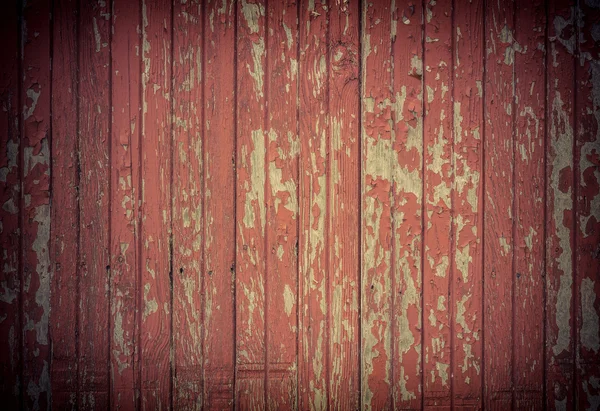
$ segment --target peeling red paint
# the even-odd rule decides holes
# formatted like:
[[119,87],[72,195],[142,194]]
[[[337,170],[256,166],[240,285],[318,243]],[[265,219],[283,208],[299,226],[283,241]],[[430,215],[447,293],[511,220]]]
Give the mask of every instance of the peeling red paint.
[[0,334],[3,339],[0,386],[5,407],[19,409],[265,409],[419,409],[423,408],[594,409],[600,404],[600,286],[597,279],[600,212],[600,100],[599,9],[593,2],[526,0],[504,3],[479,0],[374,1],[342,0],[332,2],[255,0],[92,1],[59,0],[7,3],[2,14],[5,43],[0,80]]

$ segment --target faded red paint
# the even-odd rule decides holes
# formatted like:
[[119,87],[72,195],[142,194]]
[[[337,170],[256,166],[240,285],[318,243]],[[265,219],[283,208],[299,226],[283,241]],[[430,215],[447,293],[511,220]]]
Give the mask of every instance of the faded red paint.
[[275,409],[481,409],[585,409],[599,407],[600,287],[598,280],[600,229],[600,55],[597,48],[600,11],[593,2],[557,1],[334,1],[95,1],[54,0],[7,3],[2,10],[4,48],[0,62],[0,206],[0,322],[3,406],[13,409]]
[[[234,194],[236,178],[235,149],[236,140],[235,125],[231,120],[236,113],[235,54],[220,51],[234,49],[236,2],[213,0],[204,5],[204,67],[202,71],[204,88],[204,141],[203,145],[204,177],[204,271],[204,319],[203,356],[204,392],[201,398],[206,408],[225,409],[231,406],[234,397],[235,339],[234,319],[236,315],[235,303],[236,227]],[[178,266],[174,266],[176,275]]]
[[50,1],[33,1],[23,5],[21,11],[21,29],[28,28],[21,32],[20,86],[20,99],[19,116],[12,121],[18,121],[20,138],[19,163],[21,197],[19,202],[20,236],[19,264],[20,272],[20,334],[18,342],[13,340],[13,349],[21,350],[21,372],[18,384],[28,389],[22,393],[22,407],[27,408],[47,408],[50,402],[50,339],[48,333],[48,326],[50,311],[50,256],[49,252],[50,218],[50,115],[51,93],[50,52],[51,36],[49,24]]
[[510,409],[513,405],[514,357],[513,353],[514,321],[514,301],[513,288],[515,272],[514,245],[515,222],[514,197],[515,138],[514,134],[515,102],[513,93],[514,57],[514,7],[508,3],[491,3],[486,12],[484,40],[486,51],[485,69],[486,73],[483,86],[484,100],[484,174],[483,178],[484,226],[484,274],[483,315],[484,351],[487,355],[484,365],[484,407],[494,409]]
[[546,352],[547,366],[546,403],[552,406],[563,403],[567,410],[575,407],[574,363],[575,357],[573,334],[572,312],[573,302],[572,298],[573,282],[574,219],[572,213],[574,201],[573,141],[575,60],[573,56],[575,44],[572,40],[575,30],[574,2],[567,0],[548,4],[549,10],[548,38],[545,43],[548,48],[546,59],[547,76],[549,80],[547,84],[546,114],[548,121],[546,132],[546,241],[547,245],[546,258],[547,291],[546,304]]
[[139,402],[136,389],[139,385],[139,323],[137,319],[141,300],[139,296],[141,262],[139,244],[141,184],[140,174],[141,114],[140,88],[141,82],[140,60],[138,51],[141,46],[141,34],[129,21],[140,14],[140,5],[126,0],[113,2],[111,48],[112,119],[111,124],[111,188],[110,275],[110,321],[109,325],[110,351],[110,383],[113,388],[110,397],[112,409],[131,409]]
[[448,0],[425,2],[424,84],[426,89],[423,97],[425,101],[423,141],[423,222],[424,226],[423,247],[423,354],[424,406],[450,407],[452,390],[451,368],[454,351],[452,344],[450,325],[454,308],[449,288],[456,274],[451,268],[455,256],[450,253],[454,236],[452,222],[455,215],[451,196],[453,171],[453,141],[458,140],[453,131],[453,112],[451,88],[453,79],[452,16],[451,10],[452,2]]
[[452,387],[455,394],[453,401],[456,408],[479,407],[484,363],[481,302],[483,291],[481,286],[484,274],[483,257],[483,157],[484,105],[482,84],[484,65],[484,22],[480,17],[484,4],[483,0],[457,3],[454,10],[453,47],[454,52],[453,109],[453,144],[454,184],[451,196],[454,210],[452,256],[453,281],[451,285],[453,317],[452,332],[453,359],[452,368],[453,378]]
[[[515,10],[514,56],[515,100],[513,116],[514,138],[513,154],[514,170],[514,238],[513,299],[513,353],[514,359],[513,384],[515,388],[514,406],[518,409],[541,409],[543,404],[544,364],[544,326],[543,322],[544,310],[544,182],[545,175],[544,164],[545,147],[544,134],[546,117],[544,112],[545,106],[544,49],[546,17],[544,1],[530,1]],[[525,335],[529,338],[518,338]]]

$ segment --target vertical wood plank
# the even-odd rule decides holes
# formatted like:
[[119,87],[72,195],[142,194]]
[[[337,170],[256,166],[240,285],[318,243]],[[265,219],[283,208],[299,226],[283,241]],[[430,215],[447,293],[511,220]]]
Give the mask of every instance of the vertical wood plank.
[[327,406],[329,395],[328,385],[330,372],[327,349],[329,342],[327,315],[328,308],[327,289],[327,265],[328,241],[326,223],[328,217],[327,192],[328,97],[327,92],[329,83],[327,50],[328,16],[327,6],[321,2],[300,1],[300,36],[299,89],[300,137],[300,207],[302,217],[300,221],[300,290],[301,296],[299,366],[299,374],[301,389],[299,396],[299,408],[322,410]]
[[80,178],[79,192],[80,206],[80,297],[79,348],[80,354],[78,371],[81,388],[79,407],[89,409],[105,409],[109,407],[109,376],[108,372],[109,354],[108,335],[110,258],[109,244],[110,170],[110,84],[110,9],[106,4],[81,1],[80,5],[79,62],[80,99],[79,108],[79,148]]
[[577,37],[578,41],[576,57],[578,58],[575,74],[576,109],[575,114],[576,131],[575,136],[574,169],[575,173],[574,188],[576,206],[575,257],[576,299],[576,357],[577,363],[576,392],[579,409],[596,409],[600,407],[600,330],[600,148],[600,53],[599,49],[600,5],[589,2],[579,1]]
[[330,302],[328,311],[330,340],[328,348],[329,352],[330,383],[328,389],[330,393],[330,409],[359,409],[359,339],[359,288],[360,258],[359,254],[360,240],[359,224],[360,180],[360,135],[359,122],[360,118],[359,85],[359,41],[360,9],[358,0],[352,0],[347,2],[331,3],[329,14],[329,95],[329,163],[330,183],[328,187],[329,203],[328,229],[329,243],[329,283],[327,284]]
[[108,322],[109,318],[110,236],[109,228],[110,186],[110,120],[111,116],[110,95],[110,52],[111,10],[105,2],[92,2],[80,1],[79,92],[79,147],[80,177],[79,193],[80,205],[80,299],[79,346],[80,354],[78,370],[81,390],[78,407],[88,409],[107,409],[109,405],[109,337]]
[[450,284],[454,281],[452,242],[455,234],[452,229],[453,207],[452,201],[453,149],[453,137],[452,75],[453,71],[452,42],[453,25],[452,14],[452,1],[430,1],[425,4],[425,45],[424,56],[425,66],[424,79],[426,90],[424,129],[424,159],[425,165],[423,178],[424,242],[423,326],[424,362],[423,366],[424,380],[424,405],[449,408],[452,400],[452,359],[453,351],[451,331],[454,297],[451,293]]
[[512,3],[491,3],[486,3],[485,24],[486,63],[485,94],[485,119],[484,148],[485,152],[484,231],[484,264],[485,288],[484,292],[485,396],[485,408],[496,409],[507,409],[513,406],[513,338],[514,332],[513,328],[514,242],[514,200],[514,122],[514,15]]
[[573,0],[548,2],[548,35],[546,43],[548,47],[546,62],[547,72],[547,97],[546,106],[548,122],[546,140],[546,249],[546,319],[547,323],[546,340],[547,377],[546,390],[546,406],[550,409],[573,409],[575,405],[573,386],[573,363],[575,348],[572,336],[574,328],[573,315],[573,291],[574,209],[574,170],[573,166],[574,124],[574,63],[576,23]]
[[203,157],[203,101],[204,85],[202,77],[204,69],[204,23],[203,6],[200,1],[181,2],[175,0],[173,26],[173,82],[172,99],[174,118],[173,155],[173,345],[174,408],[187,410],[200,409],[203,401],[203,345],[202,334],[203,324],[202,301],[205,290],[203,282],[206,275],[202,252],[205,244],[203,199],[205,179]]
[[234,122],[236,109],[235,90],[235,50],[236,4],[233,0],[222,1],[212,0],[207,3],[204,16],[205,32],[204,48],[205,58],[204,75],[205,89],[204,130],[205,134],[204,157],[205,183],[204,197],[205,229],[205,290],[204,323],[205,331],[204,342],[205,408],[217,410],[231,408],[233,404],[235,333],[234,327],[235,313],[235,302],[234,298],[236,245],[235,232],[235,157],[235,126]]
[[2,250],[0,254],[0,309],[2,321],[0,323],[0,339],[5,344],[0,354],[0,395],[5,401],[5,406],[10,409],[17,409],[20,405],[20,389],[19,380],[21,359],[20,343],[21,339],[20,308],[20,230],[20,176],[19,167],[20,163],[19,152],[20,139],[19,106],[19,83],[20,79],[19,66],[20,53],[19,46],[19,13],[17,1],[6,5],[2,12],[0,23],[4,37],[4,43],[0,56],[0,220],[0,246]]
[[171,126],[171,85],[172,69],[171,58],[172,12],[170,2],[143,0],[142,5],[142,156],[140,161],[142,182],[141,253],[142,285],[138,291],[142,293],[141,320],[141,409],[171,408],[171,346],[172,332],[171,313],[172,307],[170,257],[171,240],[170,236],[171,212],[171,159],[172,155]]
[[294,0],[282,1],[271,1],[267,3],[268,47],[266,64],[268,68],[267,87],[268,116],[264,131],[268,133],[266,152],[266,216],[266,255],[268,291],[266,295],[267,341],[267,401],[267,409],[291,409],[297,406],[297,366],[296,362],[297,344],[297,285],[298,263],[297,255],[298,237],[298,166],[299,144],[297,133],[297,114],[298,90],[297,85],[298,63],[297,5]]
[[393,173],[393,206],[392,210],[394,253],[392,299],[392,347],[394,359],[393,370],[393,407],[403,409],[420,409],[422,404],[422,338],[421,309],[422,281],[421,275],[422,227],[422,207],[423,181],[422,176],[423,154],[423,22],[424,16],[422,3],[399,3],[392,13],[393,99],[392,111],[393,129],[393,144],[396,167]]
[[242,409],[264,409],[266,405],[266,346],[265,317],[266,241],[266,206],[265,202],[266,166],[266,120],[265,113],[267,109],[265,84],[269,74],[266,69],[267,37],[265,1],[251,2],[243,0],[238,3],[237,52],[237,144],[236,219],[237,223],[236,280],[236,363],[237,369],[236,400]]
[[[79,205],[78,200],[79,169],[77,116],[78,92],[77,78],[78,66],[77,0],[54,1],[53,14],[53,57],[52,80],[52,163],[51,254],[53,273],[51,288],[51,310],[49,323],[52,347],[51,381],[52,385],[52,409],[75,409],[77,405],[78,383],[77,363],[78,359],[77,337],[73,330],[77,328],[79,303],[78,284]],[[4,230],[11,226],[3,222]]]
[[542,389],[544,381],[543,368],[543,342],[544,294],[543,282],[544,250],[544,166],[545,92],[544,43],[546,22],[544,1],[517,1],[515,5],[514,67],[515,75],[515,151],[514,155],[515,179],[515,227],[514,250],[515,255],[514,292],[514,383],[516,409],[543,409]]
[[22,347],[22,377],[20,381],[23,409],[47,409],[50,405],[50,349],[48,337],[48,322],[50,310],[50,261],[49,246],[50,224],[50,122],[51,84],[50,61],[50,1],[33,1],[22,5],[21,38],[21,127],[21,200],[21,265]]
[[361,322],[362,334],[361,339],[362,409],[379,409],[392,407],[392,371],[391,302],[393,262],[391,209],[392,205],[391,189],[395,156],[393,150],[392,97],[391,25],[390,4],[364,2],[362,13],[362,110],[361,114],[362,122],[362,170],[361,174],[362,200],[362,254]]
[[453,200],[454,208],[452,252],[454,256],[452,269],[454,273],[452,285],[453,303],[453,332],[454,360],[452,366],[455,409],[469,409],[482,407],[482,317],[483,244],[482,239],[483,218],[482,183],[483,147],[481,138],[483,131],[483,60],[484,56],[483,1],[477,0],[472,2],[455,2],[453,35],[454,71],[453,97],[454,147],[453,157],[454,163]]
[[110,248],[111,274],[110,293],[111,385],[111,408],[116,409],[133,409],[138,402],[139,395],[138,322],[140,308],[138,299],[140,264],[138,243],[139,235],[141,189],[140,184],[141,104],[140,100],[141,80],[141,55],[140,10],[139,3],[125,0],[115,0],[112,5],[111,68],[111,96],[112,106],[111,139]]

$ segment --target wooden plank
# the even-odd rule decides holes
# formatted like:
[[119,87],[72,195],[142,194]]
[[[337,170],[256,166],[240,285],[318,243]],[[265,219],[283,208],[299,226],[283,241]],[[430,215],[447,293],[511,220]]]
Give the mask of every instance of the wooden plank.
[[421,261],[423,242],[422,229],[423,181],[422,177],[423,157],[423,8],[421,3],[414,4],[407,2],[398,4],[392,12],[393,100],[392,110],[393,128],[393,149],[396,156],[392,190],[393,196],[392,218],[393,242],[392,316],[392,347],[394,362],[392,366],[393,393],[392,404],[395,409],[420,409],[422,404],[422,328],[422,292]]
[[51,83],[50,60],[50,1],[32,1],[22,5],[21,18],[21,57],[22,79],[20,100],[22,106],[21,119],[21,197],[21,256],[21,292],[22,372],[20,380],[22,402],[21,409],[43,409],[50,406],[50,348],[48,334],[48,324],[50,309],[50,255],[49,251],[50,219],[50,123]]
[[299,409],[324,409],[329,401],[330,395],[329,389],[330,373],[328,353],[329,339],[327,315],[329,307],[327,293],[328,267],[327,254],[329,250],[326,223],[328,217],[327,192],[327,174],[328,168],[327,155],[329,136],[327,124],[328,102],[328,60],[327,55],[328,11],[323,4],[300,0],[300,12],[299,42],[300,48],[299,77],[299,138],[301,143],[300,154],[300,234],[299,253],[300,257],[299,284],[300,295],[299,338],[299,384],[301,388],[299,395]]
[[523,1],[515,2],[514,72],[515,76],[515,150],[513,158],[515,170],[515,207],[514,211],[515,223],[514,251],[515,255],[514,292],[514,381],[515,399],[514,405],[516,409],[543,409],[542,389],[544,382],[543,366],[544,296],[543,278],[544,262],[544,175],[545,83],[544,43],[546,22],[545,1]]
[[104,410],[109,407],[110,395],[108,363],[110,358],[109,337],[109,308],[110,244],[109,219],[110,209],[110,146],[111,142],[110,125],[110,51],[111,11],[109,5],[82,1],[80,5],[79,60],[79,144],[80,182],[79,188],[80,214],[80,295],[79,350],[80,356],[78,369],[80,386],[79,408]]
[[234,398],[235,322],[235,260],[236,256],[235,221],[235,127],[234,123],[236,107],[235,92],[235,43],[236,5],[233,0],[222,1],[212,0],[206,4],[204,20],[205,28],[204,52],[205,98],[204,123],[205,141],[204,150],[205,188],[204,192],[205,234],[205,308],[204,367],[205,379],[205,396],[204,405],[206,409],[220,410],[232,407]]
[[454,275],[452,286],[453,303],[452,333],[454,352],[452,370],[453,376],[454,406],[458,409],[482,408],[482,386],[483,380],[482,359],[482,332],[483,304],[482,300],[483,260],[483,203],[482,199],[483,147],[482,141],[483,125],[483,65],[484,57],[483,0],[478,0],[471,2],[455,2],[453,36],[454,69],[453,90],[454,163],[453,200],[454,207],[452,252],[454,256],[452,268]]
[[547,74],[547,94],[546,107],[548,120],[546,142],[546,246],[547,250],[546,257],[546,359],[547,363],[546,394],[546,406],[550,409],[575,409],[573,385],[573,364],[575,348],[573,337],[574,326],[572,314],[573,304],[573,283],[574,217],[573,213],[574,201],[574,191],[572,186],[574,182],[573,159],[574,129],[574,79],[575,25],[574,2],[570,0],[552,2],[548,4],[548,36],[546,42],[548,49],[546,60]]
[[237,82],[236,86],[237,100],[236,211],[237,230],[236,247],[236,375],[238,379],[236,386],[236,402],[242,409],[264,409],[266,405],[266,342],[265,319],[266,241],[266,206],[265,202],[266,166],[266,96],[265,80],[270,75],[266,69],[267,32],[264,0],[254,3],[243,1],[238,3],[237,44]]
[[111,165],[110,262],[111,267],[110,300],[111,310],[110,314],[111,362],[110,374],[111,382],[111,408],[134,409],[138,401],[139,394],[138,329],[138,314],[140,310],[138,294],[140,287],[139,276],[141,272],[139,253],[140,202],[141,198],[140,176],[141,112],[140,92],[141,80],[141,62],[140,3],[123,0],[114,0],[113,5],[111,48],[111,94],[112,110],[111,133]]
[[329,83],[328,97],[329,103],[329,164],[330,181],[328,187],[329,198],[328,235],[330,240],[328,293],[330,301],[328,315],[330,339],[328,348],[329,356],[330,382],[328,388],[330,395],[330,409],[359,409],[359,338],[359,288],[360,259],[359,255],[360,241],[359,221],[360,187],[360,133],[359,42],[360,8],[357,0],[346,2],[331,3],[329,13],[329,65],[328,69]]
[[361,376],[362,382],[361,395],[362,409],[380,409],[392,406],[392,371],[393,357],[391,334],[391,300],[393,264],[392,229],[391,215],[392,203],[391,189],[395,159],[392,135],[392,69],[391,50],[392,30],[389,5],[364,2],[362,13],[362,84],[361,97],[362,101],[361,124],[362,153],[361,176],[362,197],[361,246],[362,259],[361,274]]
[[172,328],[171,323],[170,289],[172,274],[170,270],[170,229],[171,166],[172,146],[170,133],[171,115],[170,97],[171,91],[171,44],[169,38],[171,31],[171,6],[162,2],[142,2],[142,154],[141,167],[142,189],[141,257],[143,266],[142,277],[143,292],[141,328],[141,405],[143,409],[168,408],[171,402],[170,393],[171,383],[170,356]]
[[423,336],[424,362],[423,366],[424,382],[424,407],[433,406],[445,409],[451,407],[452,391],[453,341],[451,337],[451,322],[454,306],[454,299],[450,285],[454,280],[452,245],[455,234],[452,229],[453,207],[451,194],[453,169],[453,131],[452,81],[453,67],[452,44],[453,23],[451,10],[452,2],[448,1],[431,1],[425,5],[425,20],[424,81],[426,89],[424,128],[424,138],[423,213],[424,234],[423,277]]
[[173,408],[178,409],[200,409],[203,401],[203,342],[202,335],[203,321],[202,302],[205,291],[203,279],[206,275],[203,257],[203,246],[205,242],[203,201],[205,178],[203,156],[203,104],[204,85],[201,78],[204,68],[204,39],[205,24],[203,9],[199,1],[184,2],[174,2],[173,39],[173,129],[173,235],[173,368]]
[[484,161],[485,167],[484,188],[484,304],[485,400],[484,407],[492,409],[507,409],[513,406],[513,358],[514,334],[513,326],[514,244],[514,110],[514,13],[512,3],[488,3],[485,13],[486,76],[485,81],[485,102]]
[[50,253],[53,265],[53,274],[51,286],[51,309],[49,326],[52,342],[52,363],[50,376],[52,384],[52,409],[76,409],[79,387],[77,367],[78,363],[77,335],[72,330],[77,328],[79,319],[79,303],[78,284],[79,206],[78,199],[79,171],[77,115],[78,93],[77,79],[78,67],[77,0],[65,0],[54,3],[53,14],[53,24],[52,115],[52,192],[51,225],[52,231]]
[[0,355],[0,395],[4,400],[4,406],[10,409],[18,409],[20,405],[20,390],[19,380],[21,363],[20,284],[20,173],[19,168],[21,160],[19,155],[20,151],[19,107],[20,103],[19,91],[20,67],[19,15],[18,2],[7,3],[0,18],[4,42],[0,59],[0,231],[0,246],[2,250],[0,254],[0,309],[2,321],[0,323],[0,339],[5,343]]
[[142,293],[140,342],[141,402],[141,409],[171,408],[171,368],[170,357],[172,333],[172,314],[170,256],[171,192],[171,159],[172,155],[171,126],[171,38],[171,5],[162,1],[144,1],[142,3],[142,151],[140,163],[142,184],[142,212],[140,229],[142,282],[138,291]]
[[577,2],[580,8],[578,20],[576,54],[578,58],[575,74],[575,118],[576,130],[574,134],[576,142],[574,156],[574,166],[575,178],[574,182],[575,208],[575,259],[574,272],[576,292],[575,298],[576,310],[576,355],[577,363],[576,390],[577,406],[581,409],[598,409],[600,405],[600,319],[600,171],[600,54],[598,48],[600,20],[599,5],[588,2]]
[[298,68],[298,7],[294,0],[267,2],[267,44],[266,63],[269,74],[266,78],[266,94],[268,113],[265,130],[268,134],[266,146],[266,172],[265,203],[267,217],[265,246],[267,271],[266,304],[267,387],[267,409],[291,409],[297,406],[297,328],[298,222],[298,164],[299,144],[297,132],[298,126],[298,84],[297,80]]

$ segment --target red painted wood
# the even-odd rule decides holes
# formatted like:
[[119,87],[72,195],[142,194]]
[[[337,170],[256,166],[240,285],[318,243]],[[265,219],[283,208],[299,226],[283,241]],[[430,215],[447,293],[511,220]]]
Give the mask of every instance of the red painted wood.
[[1,391],[8,408],[108,409],[166,408],[399,409],[444,408],[475,409],[592,409],[598,405],[599,289],[597,285],[598,194],[597,8],[590,2],[555,1],[335,2],[220,1],[166,2],[11,2],[2,9],[4,39],[0,93],[1,274],[0,279]]
[[299,71],[308,74],[299,79],[299,106],[300,122],[299,126],[300,154],[300,192],[299,196],[300,222],[299,256],[300,260],[299,279],[300,300],[299,337],[299,395],[298,404],[301,409],[322,409],[330,398],[329,385],[331,372],[328,349],[330,341],[327,314],[329,308],[328,289],[328,256],[331,249],[326,224],[329,218],[327,173],[329,166],[327,155],[330,136],[327,117],[329,81],[328,70],[330,62],[327,49],[328,29],[327,19],[328,11],[322,4],[300,1],[299,19],[304,22],[299,28]]
[[235,220],[235,143],[235,92],[235,54],[222,50],[235,50],[236,4],[232,1],[223,2],[215,0],[206,3],[204,21],[205,26],[204,88],[205,92],[204,127],[205,138],[204,151],[205,176],[204,189],[205,235],[204,252],[205,264],[204,353],[204,408],[219,410],[231,408],[234,400],[235,300],[235,261],[236,257]]
[[20,139],[19,117],[20,107],[19,84],[21,76],[19,63],[20,57],[19,21],[15,18],[18,14],[18,4],[14,1],[3,10],[0,24],[3,29],[4,41],[0,59],[0,209],[0,246],[2,250],[0,254],[0,283],[2,287],[0,294],[0,312],[3,319],[0,323],[0,339],[5,344],[0,353],[0,364],[2,375],[0,379],[0,396],[4,399],[6,408],[17,409],[20,405],[20,392],[19,385],[21,366],[21,350],[20,291],[21,287],[20,278],[20,196]]
[[172,297],[173,311],[173,408],[178,409],[199,409],[203,400],[203,321],[205,315],[202,304],[206,294],[205,285],[206,272],[203,251],[206,240],[204,225],[205,184],[204,149],[205,134],[203,124],[203,102],[204,84],[202,80],[205,27],[201,2],[174,2],[173,39],[173,81],[172,85],[173,123],[173,150],[172,225],[173,293]]
[[47,408],[50,402],[50,347],[48,333],[48,323],[50,311],[50,266],[49,241],[51,217],[50,212],[50,134],[51,84],[50,61],[50,1],[33,1],[22,5],[21,16],[21,82],[20,92],[21,112],[19,116],[21,140],[20,148],[21,200],[20,226],[21,240],[20,250],[21,318],[21,372],[19,381],[22,388],[21,393],[23,409]]
[[484,271],[483,260],[483,158],[484,154],[483,139],[483,119],[484,35],[483,18],[484,2],[479,0],[471,2],[457,2],[454,9],[453,46],[454,51],[453,112],[454,146],[453,150],[454,176],[452,200],[454,208],[452,256],[453,254],[453,277],[451,292],[453,296],[452,334],[454,352],[452,365],[454,404],[455,409],[466,409],[480,408],[482,404],[483,360],[483,346],[482,283]]
[[329,327],[328,364],[330,371],[330,380],[328,388],[330,395],[330,407],[334,409],[359,409],[359,337],[359,299],[360,269],[359,258],[360,238],[359,229],[360,186],[359,163],[360,119],[359,80],[360,37],[359,30],[361,12],[358,1],[352,0],[347,2],[332,3],[329,13],[329,64],[328,69],[329,131],[329,169],[330,177],[328,186],[329,200],[328,235],[330,245],[329,258],[329,281],[327,285],[329,298],[328,315]]
[[237,71],[236,94],[237,98],[236,117],[237,124],[236,133],[236,319],[236,401],[242,409],[264,409],[266,405],[267,360],[266,345],[266,317],[265,313],[266,297],[266,214],[266,144],[268,136],[266,130],[266,89],[269,73],[266,68],[267,38],[267,20],[265,16],[265,1],[253,2],[238,2],[237,13]]
[[514,360],[514,331],[513,327],[514,283],[514,213],[514,116],[515,108],[513,92],[514,82],[514,12],[512,3],[492,3],[485,11],[485,44],[486,48],[484,96],[485,109],[484,114],[484,174],[484,279],[485,283],[484,296],[484,379],[485,383],[484,404],[486,409],[508,409],[513,406]]
[[451,253],[452,242],[455,234],[451,227],[454,213],[451,195],[453,167],[453,142],[456,138],[453,132],[452,99],[451,89],[453,78],[452,35],[451,1],[432,1],[425,4],[425,30],[424,65],[425,101],[423,145],[424,166],[423,183],[423,217],[424,229],[423,282],[423,293],[424,407],[434,406],[444,409],[451,407],[452,385],[451,375],[454,350],[452,343],[450,326],[455,303],[450,286],[456,274],[452,269],[454,257]]
[[172,242],[170,238],[171,222],[171,181],[173,148],[171,131],[171,43],[164,40],[171,35],[171,5],[161,1],[142,1],[142,102],[141,125],[142,129],[141,154],[141,225],[140,229],[142,281],[138,290],[141,295],[140,318],[140,335],[141,409],[171,408],[171,386],[172,308],[171,255]]
[[550,409],[574,409],[575,403],[573,378],[575,378],[573,365],[575,349],[573,338],[575,327],[573,320],[573,256],[575,231],[573,226],[574,190],[573,152],[574,140],[574,57],[575,45],[574,41],[575,26],[574,3],[567,0],[548,3],[548,21],[546,45],[548,49],[546,57],[547,77],[547,87],[546,110],[548,121],[546,129],[546,242],[547,246],[546,259],[546,364],[547,368],[546,387],[546,406]]
[[544,1],[519,1],[515,3],[514,72],[515,102],[514,107],[515,137],[513,158],[514,164],[514,251],[515,255],[514,278],[514,349],[514,385],[515,393],[514,408],[519,409],[543,409],[543,373],[544,283],[543,279],[544,263],[544,165],[545,147],[543,138],[545,127],[545,81],[544,46],[546,18]]
[[77,193],[79,179],[78,132],[77,126],[78,88],[77,24],[73,24],[76,20],[77,2],[73,0],[54,2],[52,83],[53,87],[52,100],[52,193],[50,255],[52,260],[51,309],[49,325],[52,342],[52,359],[50,376],[52,384],[52,409],[76,409],[79,388],[77,364],[78,343],[77,337],[73,330],[77,327],[79,316],[78,281],[79,207]]
[[581,409],[592,409],[600,406],[600,358],[600,289],[600,212],[600,57],[598,31],[600,24],[600,11],[598,5],[582,2],[580,6],[577,32],[575,80],[575,120],[574,185],[575,205],[574,209],[575,223],[575,261],[574,265],[576,318],[576,351],[577,369],[575,394],[578,401],[576,405]]
[[140,175],[141,115],[140,87],[141,83],[141,56],[139,52],[141,46],[140,19],[140,8],[138,3],[125,0],[115,0],[112,7],[111,42],[111,116],[110,222],[110,264],[111,268],[110,287],[110,356],[111,408],[116,409],[133,409],[138,402],[140,384],[139,377],[139,323],[140,301],[139,296],[141,263],[139,250],[141,184]]
[[392,375],[391,328],[392,252],[391,189],[395,160],[392,143],[392,77],[391,42],[392,36],[389,6],[364,2],[362,14],[362,45],[361,136],[362,157],[361,172],[361,229],[362,274],[361,281],[361,370],[362,380],[361,395],[362,407],[370,409],[379,409],[392,406]]
[[297,27],[298,8],[295,1],[269,1],[266,10],[268,32],[266,63],[268,74],[266,79],[267,118],[264,131],[267,135],[265,169],[266,176],[265,197],[266,228],[265,232],[266,272],[267,280],[265,289],[267,365],[267,408],[272,409],[289,409],[297,405],[297,372],[296,355],[297,351],[298,265],[298,164],[299,154],[297,101],[298,97],[298,32]]
[[110,232],[109,228],[110,200],[110,148],[112,137],[110,130],[110,36],[111,27],[110,10],[107,5],[80,2],[79,15],[79,105],[78,109],[79,165],[79,262],[80,266],[79,333],[79,359],[78,374],[80,389],[78,404],[81,409],[106,409],[110,403],[109,368],[110,346],[106,343],[109,339],[109,279],[111,275],[110,262]]
[[423,33],[422,29],[423,9],[420,3],[399,2],[392,12],[392,39],[393,73],[392,88],[396,111],[392,113],[393,129],[393,148],[397,164],[392,189],[393,200],[392,217],[393,242],[392,299],[392,372],[393,380],[392,403],[395,409],[421,409],[423,397],[422,382],[423,377],[422,364],[422,294],[421,260],[423,245],[422,205],[423,127]]

